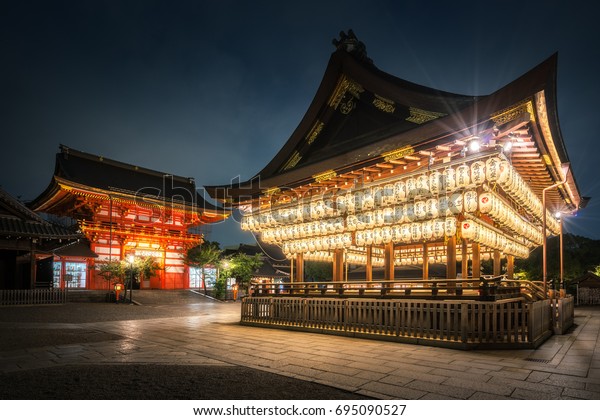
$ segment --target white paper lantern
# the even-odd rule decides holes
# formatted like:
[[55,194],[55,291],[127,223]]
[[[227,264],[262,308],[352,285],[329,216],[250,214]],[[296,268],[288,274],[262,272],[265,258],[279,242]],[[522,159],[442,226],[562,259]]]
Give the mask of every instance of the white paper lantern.
[[450,209],[450,204],[449,197],[444,195],[445,196],[441,196],[438,198],[439,214],[442,216],[448,216],[452,215],[452,213]]
[[412,222],[416,219],[414,203],[408,203],[403,206],[404,219],[408,222]]
[[465,187],[470,184],[470,168],[465,164],[460,164],[456,169],[456,186],[460,188]]
[[413,197],[416,195],[417,191],[416,183],[416,179],[412,177],[410,177],[405,181],[406,185],[406,193],[408,198]]
[[394,193],[395,201],[398,203],[402,202],[407,198],[406,189],[406,185],[404,181],[397,181],[394,185]]
[[425,174],[422,174],[416,177],[416,194],[419,195],[425,195],[429,193],[429,176]]
[[430,219],[438,217],[439,213],[439,206],[438,199],[436,198],[430,198],[426,200],[426,215],[425,217]]
[[470,220],[464,220],[461,224],[461,236],[466,239],[474,239],[476,235],[476,223]]
[[392,184],[387,184],[383,187],[382,196],[382,205],[385,206],[389,206],[394,204],[395,203],[394,190],[394,185]]
[[492,210],[493,198],[492,194],[488,192],[484,192],[486,193],[482,193],[479,197],[479,211],[482,213],[486,214],[490,212]]
[[433,221],[431,220],[427,220],[422,223],[422,236],[424,240],[431,240],[433,236]]
[[486,164],[481,161],[477,161],[473,163],[472,162],[470,170],[471,174],[471,182],[477,185],[480,185],[484,183],[486,179],[486,172],[485,174]]
[[426,214],[426,202],[423,200],[418,200],[414,202],[414,211],[416,218],[420,220],[425,218]]
[[390,207],[385,207],[383,210],[383,222],[385,225],[389,225],[394,223],[395,217],[394,212],[394,208]]
[[436,170],[430,173],[429,178],[429,188],[431,193],[433,194],[437,194],[443,191],[443,175],[439,172]]
[[473,190],[469,190],[464,193],[463,198],[463,203],[464,211],[469,213],[473,213],[477,210],[478,204],[477,196],[477,192]]
[[368,188],[364,190],[362,207],[363,211],[373,209],[374,207],[375,202],[373,192],[371,188]]
[[413,242],[415,242],[421,240],[422,236],[422,227],[421,223],[417,222],[414,222],[410,224],[411,238]]
[[493,157],[486,160],[486,176],[487,180],[492,181],[497,181],[499,177],[500,173],[500,165],[502,161],[499,157]]
[[411,239],[411,231],[410,224],[402,224],[400,228],[400,233],[401,241],[405,243],[409,243]]
[[400,205],[398,205],[394,207],[394,223],[395,223],[399,224],[404,222],[404,206]]
[[433,220],[433,226],[432,228],[433,238],[436,239],[442,238],[445,234],[445,220],[443,219],[438,219],[440,218]]
[[373,231],[373,243],[376,245],[381,245],[383,242],[383,238],[382,229],[380,228],[375,228]]
[[453,236],[456,234],[457,228],[457,222],[456,218],[452,217],[446,217],[444,221],[444,234],[449,237]]
[[456,184],[455,171],[453,168],[449,167],[444,169],[443,174],[444,190],[447,191],[451,191],[455,189],[456,188]]

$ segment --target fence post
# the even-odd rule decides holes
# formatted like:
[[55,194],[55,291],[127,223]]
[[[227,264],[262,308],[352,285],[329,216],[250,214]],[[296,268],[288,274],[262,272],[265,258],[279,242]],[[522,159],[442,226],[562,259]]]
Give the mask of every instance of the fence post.
[[461,333],[461,341],[462,343],[466,343],[468,339],[468,324],[469,326],[468,320],[469,314],[468,303],[461,303],[460,317]]

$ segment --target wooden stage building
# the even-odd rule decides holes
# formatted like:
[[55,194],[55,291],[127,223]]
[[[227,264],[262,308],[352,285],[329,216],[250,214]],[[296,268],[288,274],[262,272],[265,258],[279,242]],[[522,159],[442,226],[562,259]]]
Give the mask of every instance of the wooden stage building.
[[[520,284],[513,280],[515,258],[526,258],[532,248],[545,245],[546,236],[560,234],[560,224],[553,216],[555,212],[575,212],[588,200],[580,194],[559,127],[556,97],[557,55],[552,56],[533,69],[493,93],[476,97],[445,92],[402,80],[378,69],[367,55],[364,44],[351,32],[341,34],[314,99],[294,132],[276,155],[254,178],[240,184],[204,187],[210,195],[227,206],[239,208],[243,212],[242,227],[259,235],[262,242],[279,245],[291,261],[294,272],[288,290],[257,284],[256,295],[245,300],[241,322],[253,325],[280,326],[357,334],[363,327],[369,334],[403,336],[399,332],[417,325],[429,337],[448,327],[439,342],[448,342],[447,334],[472,341],[478,335],[458,329],[471,325],[494,336],[493,345],[499,345],[508,336],[525,346],[536,346],[550,329],[551,309],[545,278]],[[333,265],[333,283],[311,287],[304,286],[304,261],[330,261]],[[501,292],[485,304],[481,303],[484,274],[494,276],[493,285],[495,291],[510,290],[510,299]],[[420,276],[413,281],[394,279],[396,267],[420,267]],[[434,282],[429,272],[429,264],[442,264],[446,266],[444,282]],[[364,266],[364,279],[348,283],[348,267]],[[385,283],[373,281],[373,267],[383,268]],[[481,260],[493,260],[491,273],[482,273]],[[415,304],[415,295],[424,299],[416,314],[406,307]],[[441,309],[443,295],[453,300],[455,307]],[[544,321],[534,328],[527,320],[535,318]]]

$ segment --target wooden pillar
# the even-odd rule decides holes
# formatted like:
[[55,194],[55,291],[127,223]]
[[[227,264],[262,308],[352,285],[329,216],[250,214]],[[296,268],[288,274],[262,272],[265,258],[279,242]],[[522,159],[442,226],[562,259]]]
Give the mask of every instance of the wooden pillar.
[[366,281],[369,281],[368,282],[372,281],[372,245],[368,245],[367,247],[366,245]]
[[304,280],[304,264],[303,253],[298,253],[296,257],[296,271],[295,282],[303,282]]
[[493,276],[497,276],[501,275],[501,258],[500,251],[498,250],[494,250],[493,255]]
[[467,240],[463,238],[462,241],[462,245],[461,258],[462,256],[461,265],[461,269],[463,281],[463,287],[468,287],[468,256],[467,254],[468,242]]
[[333,256],[333,282],[340,282],[344,280],[344,249],[335,249]]
[[423,261],[423,270],[422,279],[425,280],[429,279],[429,265],[428,248],[428,244],[424,242],[423,247],[423,251],[422,255]]
[[514,256],[512,255],[508,255],[507,258],[507,278],[510,279],[514,279]]
[[481,276],[481,271],[480,248],[480,244],[478,243],[473,242],[472,245],[472,278],[478,280]]
[[393,242],[388,242],[390,243],[385,244],[384,253],[384,272],[385,280],[394,280],[394,246]]
[[456,238],[457,237],[453,236],[448,239],[447,246],[447,251],[446,255],[447,261],[447,279],[455,279],[457,274],[456,271]]

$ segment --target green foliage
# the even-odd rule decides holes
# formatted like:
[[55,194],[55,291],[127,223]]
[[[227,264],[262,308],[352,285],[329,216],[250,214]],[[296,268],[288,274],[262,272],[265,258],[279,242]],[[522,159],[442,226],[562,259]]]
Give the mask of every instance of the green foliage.
[[227,279],[221,276],[219,276],[219,277],[216,281],[214,288],[214,297],[218,299],[224,299],[226,294],[227,286]]
[[235,277],[240,288],[248,289],[251,278],[255,271],[263,265],[262,255],[261,253],[251,256],[243,253],[239,253],[231,257],[228,268],[230,277]]
[[123,283],[126,275],[126,268],[122,261],[107,261],[97,264],[96,263],[96,268],[99,272],[100,276],[113,285],[119,283]]
[[[563,235],[563,273],[566,286],[571,281],[581,276],[587,272],[596,270],[600,261],[600,241],[569,234]],[[515,272],[529,280],[542,280],[543,276],[542,269],[543,261],[542,248],[541,246],[532,251],[528,259],[522,260],[515,260]],[[558,282],[560,278],[560,244],[559,237],[552,237],[547,240],[547,250],[546,254],[547,260],[547,279],[550,285],[558,287]]]
[[323,281],[332,279],[333,275],[333,264],[330,262],[305,261],[304,265],[304,271],[307,281]]

